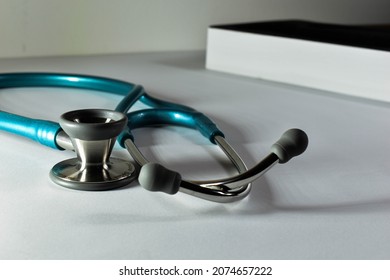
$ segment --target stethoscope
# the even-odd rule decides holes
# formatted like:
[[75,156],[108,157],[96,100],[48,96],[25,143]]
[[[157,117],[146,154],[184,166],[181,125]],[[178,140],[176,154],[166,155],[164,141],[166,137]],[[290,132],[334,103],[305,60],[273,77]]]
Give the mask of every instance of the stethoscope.
[[[0,129],[12,133],[29,138],[49,147],[60,150],[74,150],[78,156],[58,163],[50,170],[50,178],[60,186],[78,190],[95,191],[109,190],[126,186],[138,177],[139,184],[148,190],[174,194],[178,191],[211,201],[222,202],[229,202],[241,199],[250,192],[252,182],[261,176],[277,163],[286,163],[293,157],[302,154],[307,149],[308,139],[306,133],[299,129],[291,129],[285,132],[278,141],[271,146],[269,155],[249,170],[242,159],[228,143],[223,134],[211,120],[203,114],[187,106],[161,100],[148,95],[141,86],[126,82],[107,78],[74,74],[42,73],[9,73],[0,75],[0,88],[27,87],[61,87],[94,90],[125,96],[114,110],[98,109],[89,109],[67,112],[60,117],[59,123],[45,120],[32,119],[0,110]],[[194,181],[184,180],[178,172],[170,170],[159,164],[148,161],[135,144],[132,130],[142,127],[156,125],[174,125],[196,129],[212,143],[220,147],[238,171],[238,175],[227,178],[204,181]],[[127,160],[110,157],[113,148],[116,141],[125,148],[140,167],[139,175],[133,164]],[[138,100],[151,108],[128,112]]]

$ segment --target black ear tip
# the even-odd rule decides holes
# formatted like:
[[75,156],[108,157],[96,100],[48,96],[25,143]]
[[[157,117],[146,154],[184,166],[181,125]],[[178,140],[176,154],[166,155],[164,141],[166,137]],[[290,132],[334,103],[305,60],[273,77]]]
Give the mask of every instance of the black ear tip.
[[307,147],[309,142],[307,134],[302,130],[295,128],[286,131],[276,143],[271,146],[271,152],[275,153],[279,158],[279,163],[286,163],[292,158],[301,154],[305,151]]

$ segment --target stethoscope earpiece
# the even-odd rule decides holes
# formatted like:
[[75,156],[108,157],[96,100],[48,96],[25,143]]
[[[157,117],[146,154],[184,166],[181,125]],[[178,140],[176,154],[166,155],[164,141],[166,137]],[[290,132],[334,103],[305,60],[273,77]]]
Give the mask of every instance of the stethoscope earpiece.
[[57,164],[53,167],[50,173],[51,179],[56,183],[65,187],[80,190],[96,191],[113,189],[128,185],[135,177],[135,167],[128,161],[116,158],[110,158],[111,153],[117,137],[121,133],[127,122],[127,118],[125,114],[116,111],[96,109],[87,109],[68,112],[60,116],[60,125],[64,131],[69,137],[77,154],[77,158],[68,159]]
[[292,158],[301,154],[305,151],[308,145],[308,137],[306,133],[302,130],[295,128],[285,131],[278,141],[273,144],[271,148],[271,152],[276,154],[279,159],[279,163],[286,163]]
[[181,180],[181,176],[178,172],[170,170],[166,168],[160,164],[150,162],[143,165],[138,176],[138,180],[141,186],[147,190],[152,191],[156,191],[163,192],[169,194],[175,194],[179,191],[180,187]]

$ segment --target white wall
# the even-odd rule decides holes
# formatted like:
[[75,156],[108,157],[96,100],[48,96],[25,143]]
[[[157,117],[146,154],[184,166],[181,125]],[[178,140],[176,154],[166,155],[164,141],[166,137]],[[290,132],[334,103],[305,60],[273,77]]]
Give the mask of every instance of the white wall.
[[390,1],[386,0],[242,0],[0,0],[0,57],[85,54],[146,51],[204,49],[205,47],[207,26],[211,24],[247,21],[293,18],[342,23],[367,23],[390,22]]

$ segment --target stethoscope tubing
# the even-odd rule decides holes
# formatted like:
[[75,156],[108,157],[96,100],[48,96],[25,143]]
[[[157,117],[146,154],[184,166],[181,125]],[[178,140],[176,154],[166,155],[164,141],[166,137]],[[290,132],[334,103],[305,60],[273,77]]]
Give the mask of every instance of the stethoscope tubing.
[[[0,89],[19,87],[60,87],[92,90],[120,95],[124,97],[116,107],[115,110],[120,112],[127,113],[134,104],[139,101],[153,108],[137,113],[128,113],[129,123],[128,129],[120,136],[119,141],[122,146],[125,139],[129,138],[134,138],[130,130],[164,120],[165,124],[179,125],[197,129],[213,143],[214,135],[224,135],[211,120],[201,113],[190,107],[175,103],[155,98],[147,94],[141,86],[131,83],[103,77],[69,74],[47,73],[8,73],[6,74],[0,74]],[[59,124],[51,121],[34,119],[10,113],[4,111],[0,111],[0,129],[29,138],[49,147],[59,149],[63,148],[56,143],[55,138],[61,130]]]

